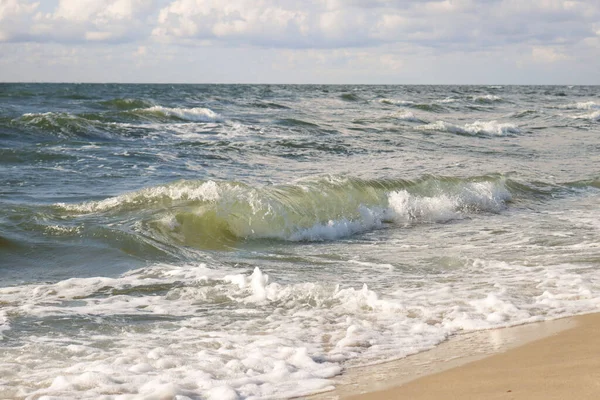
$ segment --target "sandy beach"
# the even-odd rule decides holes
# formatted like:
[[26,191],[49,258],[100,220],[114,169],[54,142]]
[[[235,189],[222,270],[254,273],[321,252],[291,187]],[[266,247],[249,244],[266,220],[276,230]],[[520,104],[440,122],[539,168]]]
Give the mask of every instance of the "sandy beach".
[[[368,367],[349,372],[346,382],[355,379],[362,382],[344,385],[324,397],[360,400],[407,399],[423,400],[438,399],[600,399],[600,339],[598,335],[600,328],[600,314],[590,314],[547,322],[491,331],[474,336],[452,340],[433,350],[391,363],[386,367]],[[477,340],[481,344],[479,354],[468,354],[465,346],[474,345]],[[495,337],[497,341],[497,349],[485,345],[485,340]],[[419,368],[427,363],[428,359],[435,364],[425,368]],[[463,347],[466,357],[457,356]]]

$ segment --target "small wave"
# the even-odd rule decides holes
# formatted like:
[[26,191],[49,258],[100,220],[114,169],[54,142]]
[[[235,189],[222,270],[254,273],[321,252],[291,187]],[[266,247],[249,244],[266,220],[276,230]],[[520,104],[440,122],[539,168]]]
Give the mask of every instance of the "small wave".
[[457,101],[457,99],[450,97],[449,97],[442,99],[438,100],[434,100],[438,103],[441,103],[446,104],[453,103]]
[[0,311],[0,340],[3,339],[3,332],[11,329],[10,322],[6,312],[4,311]]
[[199,107],[195,108],[172,108],[160,106],[153,106],[148,108],[140,108],[128,111],[136,115],[155,117],[161,118],[182,120],[196,122],[218,122],[222,121],[222,116],[207,108],[203,108]]
[[277,123],[280,125],[295,127],[318,127],[318,125],[310,122],[293,118],[287,118],[285,119],[277,120]]
[[534,116],[539,114],[540,112],[537,110],[531,109],[528,109],[513,113],[511,116],[513,118],[522,118]]
[[392,99],[384,98],[386,99],[380,99],[379,102],[386,105],[395,105],[397,106],[415,108],[423,111],[434,112],[440,112],[445,111],[445,108],[437,103],[444,103],[444,101],[437,101],[433,103],[419,103],[412,101],[408,100],[404,100]]
[[503,100],[500,96],[492,95],[489,94],[487,95],[472,96],[472,100],[475,102],[480,103],[490,103],[499,102]]
[[571,118],[578,119],[582,119],[592,121],[596,121],[596,122],[600,121],[600,110],[598,111],[596,111],[589,114],[585,114],[576,116],[574,116]]
[[332,240],[378,228],[387,222],[397,224],[443,222],[475,213],[500,211],[511,198],[503,177],[484,177],[469,179],[426,177],[416,181],[400,180],[369,181],[334,176],[297,182],[296,184],[258,187],[232,182],[198,181],[180,181],[172,184],[148,188],[100,201],[77,204],[55,204],[60,211],[76,214],[107,212],[119,214],[133,212],[151,216],[141,221],[147,234],[159,240],[201,248],[212,247],[222,244],[234,244],[237,240],[258,239],[273,239],[289,241],[309,241]]
[[252,107],[266,109],[290,109],[290,107],[276,103],[272,102],[256,102],[249,105]]
[[600,110],[600,104],[596,103],[593,101],[590,101],[586,102],[581,102],[569,104],[561,106],[558,107],[562,109],[577,110]]
[[152,103],[144,100],[139,99],[125,98],[116,98],[106,101],[100,102],[101,105],[107,108],[119,110],[130,110],[144,108],[152,107],[153,105]]
[[398,114],[394,116],[395,118],[403,121],[412,122],[418,122],[423,123],[424,121],[415,116],[414,113],[410,112],[411,111],[407,111]]
[[425,131],[435,131],[446,132],[465,135],[484,135],[501,136],[521,133],[521,130],[513,124],[503,123],[499,123],[496,121],[475,121],[474,123],[461,126],[442,121],[437,121],[433,123],[417,127],[417,129]]
[[11,121],[13,125],[31,127],[41,130],[44,133],[53,133],[62,136],[95,136],[108,137],[109,135],[100,129],[101,122],[97,120],[85,118],[81,116],[62,112],[57,113],[53,112],[45,113],[27,113]]
[[428,103],[416,103],[410,107],[415,108],[423,111],[434,112],[442,112],[446,110],[444,107],[439,104],[433,103],[434,104]]
[[95,98],[88,95],[85,95],[77,93],[70,93],[72,94],[67,94],[59,95],[58,97],[66,99],[75,100],[91,100]]
[[414,105],[415,103],[414,101],[406,100],[401,100],[384,98],[379,100],[380,103],[383,104],[391,105],[406,106]]
[[340,95],[340,98],[345,101],[356,102],[356,101],[360,101],[361,99],[360,97],[354,94],[350,93],[344,93]]

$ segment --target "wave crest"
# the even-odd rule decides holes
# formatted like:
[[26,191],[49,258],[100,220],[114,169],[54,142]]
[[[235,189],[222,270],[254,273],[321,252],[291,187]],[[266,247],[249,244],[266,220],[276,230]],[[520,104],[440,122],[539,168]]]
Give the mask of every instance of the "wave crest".
[[598,104],[593,101],[589,101],[587,102],[582,102],[574,103],[562,106],[559,107],[559,108],[571,110],[600,110],[600,104]]
[[500,123],[496,121],[476,121],[473,123],[462,126],[455,125],[444,121],[437,121],[433,123],[417,127],[417,129],[425,131],[435,131],[446,132],[465,135],[482,135],[501,136],[521,133],[521,130],[515,125],[507,123]]
[[466,179],[428,176],[415,181],[405,180],[365,180],[331,176],[323,178],[300,181],[292,185],[281,185],[258,187],[232,182],[198,181],[181,181],[168,185],[149,188],[100,201],[77,204],[55,204],[60,211],[74,214],[103,213],[121,214],[135,212],[138,216],[139,228],[159,240],[201,248],[235,244],[236,240],[259,239],[272,239],[288,241],[309,241],[332,240],[379,228],[386,224],[395,224],[443,222],[482,212],[499,212],[512,197],[503,177],[489,176]]
[[107,100],[100,103],[102,106],[113,109],[122,110],[130,110],[142,108],[152,107],[153,103],[141,99],[127,98],[114,98],[116,99]]
[[192,108],[172,108],[160,106],[153,106],[148,108],[141,108],[130,111],[132,113],[141,116],[157,117],[161,119],[174,119],[195,122],[218,122],[222,121],[222,116],[207,108],[198,107]]
[[500,102],[503,100],[500,96],[488,94],[489,95],[484,95],[472,96],[472,100],[475,102],[480,103],[489,103]]

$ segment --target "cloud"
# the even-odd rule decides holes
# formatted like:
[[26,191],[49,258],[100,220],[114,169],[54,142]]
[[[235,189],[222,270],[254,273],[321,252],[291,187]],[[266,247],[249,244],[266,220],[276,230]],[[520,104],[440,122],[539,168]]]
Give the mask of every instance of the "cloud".
[[64,42],[69,43],[80,41],[108,42],[154,41],[188,45],[247,46],[294,49],[309,48],[349,48],[370,47],[393,43],[403,43],[446,51],[478,51],[483,48],[520,44],[539,46],[554,44],[573,44],[598,35],[600,16],[600,5],[596,2],[572,0],[539,0],[535,1],[505,0],[287,0],[59,0],[49,12],[40,11],[40,3],[29,0],[1,0],[0,5],[0,41]]
[[155,3],[151,0],[59,0],[54,9],[50,12],[40,11],[40,2],[33,2],[26,0],[1,0],[0,5],[0,20],[3,24],[0,28],[0,41],[25,42],[56,42],[69,43],[89,41],[96,42],[108,42],[131,41],[148,35],[151,28],[144,20],[152,10]]
[[568,60],[569,57],[557,49],[553,48],[545,47],[533,47],[532,49],[531,56],[534,62],[545,63],[554,63],[559,61]]
[[23,40],[27,38],[29,33],[27,29],[31,20],[33,14],[39,6],[39,2],[27,2],[16,0],[2,0],[0,3],[0,41]]
[[[243,55],[247,65],[254,55],[268,56],[269,64],[257,59],[255,67],[304,77],[307,81],[316,77],[330,80],[339,78],[367,80],[363,76],[378,82],[402,76],[419,79],[423,70],[430,71],[432,79],[446,76],[445,68],[432,68],[445,62],[460,70],[448,76],[466,79],[477,76],[478,81],[485,81],[485,76],[497,77],[491,73],[493,64],[502,64],[501,71],[523,74],[545,65],[544,69],[556,76],[563,67],[565,77],[576,67],[589,75],[598,76],[600,53],[600,2],[585,0],[248,0],[0,0],[0,54],[12,44],[40,44],[27,48],[87,46],[106,50],[116,58],[134,57],[138,63],[155,62],[159,72],[174,67],[188,65],[186,59],[197,56],[193,65],[200,63],[220,80],[225,80],[222,63]],[[474,74],[475,64],[486,69],[488,75]],[[36,59],[33,54],[23,53],[22,62]],[[226,72],[241,71],[243,62],[237,64]],[[273,76],[252,71],[247,76]],[[303,68],[314,71],[313,75],[298,72]],[[207,54],[215,55],[214,61]]]
[[152,34],[156,40],[175,42],[198,43],[202,40],[231,45],[249,45],[280,48],[331,48],[376,46],[389,43],[410,43],[414,45],[440,49],[448,48],[465,50],[516,43],[536,45],[552,43],[575,43],[595,34],[594,25],[600,17],[600,5],[585,1],[543,0],[524,2],[520,0],[494,0],[485,2],[473,0],[418,1],[398,0],[320,0],[304,1],[292,0],[285,2],[274,0],[232,0],[225,2],[218,0],[174,0],[161,9]]

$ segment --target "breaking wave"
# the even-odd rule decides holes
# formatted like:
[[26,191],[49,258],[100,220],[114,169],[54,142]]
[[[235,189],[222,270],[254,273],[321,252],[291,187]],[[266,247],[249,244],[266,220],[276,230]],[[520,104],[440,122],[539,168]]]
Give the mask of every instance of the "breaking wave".
[[330,177],[301,181],[294,184],[257,187],[235,182],[197,181],[180,181],[166,185],[151,187],[103,200],[74,204],[59,203],[54,206],[61,212],[74,216],[78,214],[103,213],[118,215],[134,213],[141,217],[137,226],[144,232],[162,241],[202,248],[218,246],[248,239],[272,239],[288,241],[311,241],[332,240],[383,227],[387,224],[403,226],[412,224],[444,222],[483,212],[500,212],[513,197],[502,176],[488,176],[465,179],[427,176],[418,180],[366,180],[338,177]]
[[600,110],[587,114],[585,114],[572,117],[575,119],[583,119],[593,121],[600,121]]
[[460,126],[443,121],[437,121],[434,123],[420,126],[416,128],[424,131],[435,131],[446,132],[465,135],[480,135],[501,136],[521,133],[521,130],[513,124],[505,123],[499,123],[496,121],[476,121],[473,123]]
[[406,100],[392,99],[385,98],[379,100],[379,103],[386,105],[393,105],[403,107],[408,107],[430,112],[442,112],[446,110],[440,103],[449,103],[455,100],[447,101],[444,100],[440,101],[436,101],[432,103],[418,103],[410,100]]
[[72,136],[110,136],[106,131],[102,130],[103,122],[90,116],[87,117],[63,112],[47,112],[45,113],[27,113],[11,121],[11,125],[27,128],[33,128],[46,134],[49,133],[67,137]]
[[136,115],[141,116],[155,117],[159,119],[172,119],[196,122],[218,122],[222,120],[222,116],[207,108],[195,107],[197,108],[172,108],[160,106],[153,106],[148,108],[143,108],[131,110],[130,112]]
[[398,114],[394,116],[396,118],[403,121],[412,122],[419,122],[421,123],[426,122],[421,119],[415,116],[415,114],[409,111],[407,111]]
[[558,108],[573,110],[600,110],[600,104],[598,104],[593,101],[589,101],[587,102],[582,102],[574,103],[562,106]]
[[495,95],[491,95],[487,95],[472,96],[472,98],[471,98],[474,102],[481,103],[488,103],[501,102],[503,99],[500,97]]

